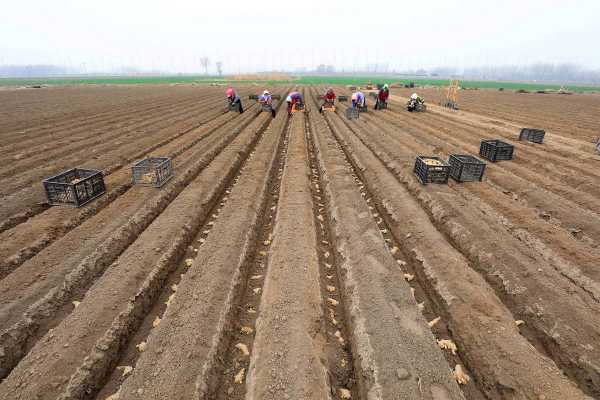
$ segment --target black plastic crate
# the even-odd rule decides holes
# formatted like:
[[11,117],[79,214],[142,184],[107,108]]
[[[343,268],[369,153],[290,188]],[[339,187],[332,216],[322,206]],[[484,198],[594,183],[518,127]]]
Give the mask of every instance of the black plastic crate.
[[170,158],[164,157],[149,157],[135,163],[132,168],[133,184],[143,185],[147,186],[160,187],[170,179],[172,178],[172,167]]
[[545,133],[545,131],[540,129],[526,128],[522,128],[520,133],[519,138],[520,141],[524,140],[540,144],[542,144],[544,139]]
[[45,179],[43,182],[49,205],[69,205],[77,207],[82,206],[105,193],[106,189],[104,183],[102,171],[89,169],[73,168],[52,177]]
[[500,140],[495,139],[493,140],[484,140],[481,142],[479,155],[493,162],[500,160],[511,160],[513,157],[514,146]]
[[359,112],[356,108],[350,107],[349,106],[346,110],[346,118],[350,120],[359,118]]
[[449,175],[450,166],[439,157],[431,156],[417,156],[415,163],[414,170],[415,175],[418,177],[422,184],[433,183],[447,183]]
[[485,163],[475,157],[468,155],[452,154],[449,158],[448,163],[450,166],[450,176],[455,180],[459,182],[480,181],[482,180],[486,165]]

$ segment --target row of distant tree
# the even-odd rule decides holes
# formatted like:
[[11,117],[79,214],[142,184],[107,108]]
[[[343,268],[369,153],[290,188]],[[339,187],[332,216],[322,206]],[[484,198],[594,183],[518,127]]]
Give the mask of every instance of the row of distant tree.
[[[459,77],[463,79],[482,80],[543,81],[549,82],[572,83],[574,82],[600,84],[600,69],[591,69],[573,64],[538,63],[530,65],[520,66],[516,65],[473,67],[468,68],[440,67],[427,70],[421,69],[398,71],[389,69],[388,65],[352,69],[356,73],[401,74],[405,75],[429,77]],[[0,77],[36,77],[74,75],[87,73],[92,74],[92,72],[79,69],[53,65],[0,65]],[[332,65],[320,64],[313,70],[303,69],[297,73],[335,74],[341,72],[348,73],[348,69],[340,69]],[[160,71],[151,71],[125,67],[115,71],[107,71],[103,73],[113,73],[127,75],[160,73]],[[209,68],[212,64],[208,57],[201,57],[199,60],[205,74],[209,75]],[[223,61],[216,61],[214,65],[219,76],[223,75]]]

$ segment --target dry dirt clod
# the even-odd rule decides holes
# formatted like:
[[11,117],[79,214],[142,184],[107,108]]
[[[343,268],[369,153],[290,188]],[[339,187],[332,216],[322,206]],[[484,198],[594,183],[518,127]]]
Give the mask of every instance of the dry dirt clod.
[[428,322],[428,324],[430,328],[435,326],[441,319],[440,317],[436,317],[436,318]]
[[319,214],[317,217],[318,220],[322,222],[324,221],[324,220],[323,216]]
[[397,246],[394,246],[390,251],[392,255],[395,255],[398,251],[399,250]]
[[457,351],[457,347],[455,343],[451,340],[447,339],[444,339],[436,341],[441,349],[446,349],[451,351],[453,355],[456,355]]
[[406,262],[402,260],[398,259],[397,262],[400,266],[405,266],[406,264]]
[[245,326],[241,328],[241,333],[245,335],[250,335],[254,332],[253,329],[253,328]]
[[457,364],[454,369],[453,374],[457,382],[462,385],[466,385],[470,380],[470,376],[465,373],[461,365]]
[[198,238],[198,242],[202,244],[205,243],[206,240],[204,238],[200,238],[199,240]]
[[350,399],[351,399],[351,393],[348,389],[342,388],[339,389],[340,398],[345,400]]
[[420,311],[423,311],[425,306],[425,303],[423,302],[419,303],[417,303],[417,306]]
[[154,328],[158,327],[161,321],[161,318],[158,316],[156,316],[152,324],[152,325]]
[[249,356],[250,353],[249,352],[247,345],[243,343],[238,343],[234,346],[241,351],[244,356]]
[[245,368],[243,368],[235,375],[234,379],[234,383],[238,384],[242,384],[244,380],[245,370]]
[[171,286],[171,290],[174,292],[176,292],[178,288],[178,285],[176,284],[172,284]]
[[143,341],[137,345],[136,346],[139,352],[144,352],[146,350],[147,346],[147,345],[146,341]]
[[336,331],[334,335],[342,345],[344,345],[344,341],[345,342],[343,337],[340,331],[338,331],[340,330]]

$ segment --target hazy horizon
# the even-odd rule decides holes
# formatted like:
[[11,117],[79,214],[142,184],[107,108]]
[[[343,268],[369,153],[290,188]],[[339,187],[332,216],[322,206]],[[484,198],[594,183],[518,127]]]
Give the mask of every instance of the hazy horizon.
[[51,3],[39,1],[12,2],[4,6],[5,19],[0,27],[0,65],[59,65],[85,72],[102,71],[108,72],[125,67],[134,69],[186,73],[204,73],[200,60],[204,55],[210,59],[209,72],[216,73],[215,62],[222,61],[225,74],[275,70],[295,71],[314,68],[320,64],[334,65],[337,69],[352,72],[376,64],[384,71],[397,71],[446,66],[457,68],[502,65],[529,65],[537,63],[568,63],[594,69],[600,68],[600,53],[591,49],[598,47],[594,40],[600,36],[600,25],[594,22],[600,12],[600,2],[583,0],[575,6],[557,1],[506,1],[501,4],[469,0],[453,4],[445,2],[373,4],[353,0],[324,2],[305,0],[299,4],[283,3],[215,2],[208,4],[186,1],[172,1],[167,5],[156,0],[119,2],[114,0],[86,3],[64,0],[57,0]]

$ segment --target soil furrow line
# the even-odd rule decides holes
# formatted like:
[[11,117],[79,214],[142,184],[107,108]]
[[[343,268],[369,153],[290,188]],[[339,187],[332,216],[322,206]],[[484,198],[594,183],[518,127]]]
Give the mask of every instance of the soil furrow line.
[[[536,208],[532,208],[522,201],[518,195],[496,185],[487,177],[481,185],[471,185],[449,184],[468,202],[482,211],[482,218],[492,225],[497,225],[527,246],[550,265],[562,274],[592,295],[596,300],[600,299],[600,275],[596,269],[597,262],[600,258],[600,254],[593,241],[584,230],[565,229],[556,217]],[[383,122],[374,120],[366,115],[364,120],[378,127],[379,133],[371,138],[381,144],[380,148],[385,150],[390,160],[402,163],[405,168],[411,168],[416,154],[435,154],[448,146],[439,141],[439,148],[428,142],[427,138],[415,137],[413,142],[405,135],[400,135]],[[525,216],[532,216],[527,220],[528,230],[521,228]],[[490,169],[486,169],[486,175],[495,173]],[[445,153],[453,153],[451,148]],[[503,174],[498,174],[500,180]],[[458,148],[455,152],[462,152]]]
[[[0,232],[0,279],[37,254],[42,250],[88,219],[99,212],[113,201],[133,187],[131,179],[130,170],[121,169],[124,163],[120,167],[114,166],[110,168],[111,176],[105,179],[108,190],[106,194],[80,211],[73,213],[73,209],[59,208],[55,207],[37,215],[30,215],[26,218],[16,219],[13,223],[29,221],[27,224],[20,225],[6,232]],[[137,160],[151,153],[171,158],[174,166],[187,163],[189,155],[188,151],[202,142],[203,146],[210,146],[212,143],[204,143],[205,139],[213,141],[214,133],[236,118],[230,114],[225,114],[198,127],[187,129],[169,137],[130,157],[127,161]],[[252,106],[247,110],[252,113]]]
[[[108,115],[104,119],[94,121],[85,125],[72,127],[56,125],[47,127],[50,132],[38,131],[33,137],[29,138],[19,135],[14,142],[8,141],[0,154],[4,156],[9,155],[12,153],[19,153],[19,158],[23,159],[41,150],[46,151],[50,150],[56,147],[64,146],[64,139],[69,139],[69,144],[90,138],[89,130],[97,131],[101,127],[107,127],[103,130],[106,131],[110,128],[122,129],[124,121],[131,125],[131,121],[142,121],[149,115],[156,115],[163,112],[188,106],[200,102],[196,97],[185,99],[177,102],[169,101],[149,107],[128,108],[125,112],[115,115]],[[18,152],[25,149],[24,153]],[[81,132],[85,136],[79,136]]]
[[[22,163],[13,163],[12,167],[0,172],[0,179],[4,178],[7,183],[11,181],[6,177],[21,177],[20,173],[25,172],[28,177],[32,171],[37,170],[39,165],[51,160],[58,160],[62,163],[78,163],[82,162],[89,163],[97,154],[104,155],[106,151],[118,151],[118,148],[137,141],[140,135],[145,135],[149,136],[172,123],[176,123],[188,120],[190,116],[198,115],[197,104],[193,103],[183,109],[176,107],[174,112],[168,112],[164,115],[147,118],[140,125],[133,123],[125,129],[108,130],[103,133],[92,135],[80,141],[75,141],[70,145],[57,147],[57,151],[50,149],[36,152],[32,155],[26,157]],[[15,184],[2,188],[5,194],[22,188],[23,182],[21,185]],[[211,109],[214,113],[211,118],[218,116],[218,107]],[[136,132],[152,127],[151,133],[146,132],[140,133]],[[78,151],[86,149],[85,155]],[[31,182],[26,180],[25,185]],[[118,140],[113,143],[113,139]]]
[[[475,378],[479,386],[489,398],[516,398],[523,399],[536,398],[543,394],[547,399],[586,398],[563,374],[550,359],[542,355],[521,335],[526,327],[515,324],[515,319],[472,264],[456,249],[454,240],[446,240],[447,229],[438,230],[440,211],[438,202],[424,205],[420,194],[415,194],[403,179],[398,178],[402,173],[376,157],[360,138],[359,131],[363,129],[362,124],[348,123],[337,117],[330,117],[337,138],[361,175],[375,201],[384,211],[380,213],[408,258],[407,266],[411,266],[417,279],[428,293],[436,310],[443,310],[440,322],[444,323],[456,342],[458,353]],[[477,239],[465,240],[461,226],[455,224],[456,236],[461,238],[465,247],[473,246]],[[443,215],[444,221],[450,219],[447,213]],[[432,208],[438,218],[432,218]]]
[[[576,382],[581,389],[591,394],[596,393],[599,370],[596,351],[591,344],[599,339],[600,323],[596,317],[598,305],[582,291],[551,268],[545,268],[545,261],[531,255],[518,240],[511,238],[480,221],[483,214],[478,216],[465,205],[455,201],[449,188],[442,185],[426,188],[419,184],[414,177],[394,161],[384,158],[385,153],[378,149],[370,148],[373,152],[413,197],[417,199],[433,223],[448,239],[450,243],[470,261],[469,265],[483,276],[502,301],[523,324],[519,331],[542,353],[552,358],[570,378]],[[361,131],[361,124],[351,124],[352,131],[368,149],[372,144]]]
[[244,371],[246,384],[246,399],[331,399],[327,376],[325,345],[327,340],[319,283],[319,264],[316,233],[313,219],[305,131],[305,114],[299,113],[293,115],[290,122],[289,145],[280,189],[279,206],[273,232],[273,240],[269,250],[261,304],[256,325],[256,332],[248,370]]
[[[600,218],[596,212],[589,203],[591,196],[584,196],[589,200],[584,201],[572,194],[573,190],[565,189],[563,185],[545,178],[541,180],[524,171],[523,167],[488,163],[485,181],[494,187],[499,193],[510,193],[518,201],[537,211],[545,219],[550,216],[553,223],[562,227],[568,234],[576,230],[579,237],[596,247],[597,237],[600,237]],[[427,131],[427,136],[405,125],[397,125],[384,118],[384,122],[393,124],[412,136],[416,142],[433,146],[436,153],[442,150],[446,153],[465,153],[465,148],[475,155],[479,150],[474,146],[460,142],[446,135],[440,135],[436,129],[421,123],[420,128]],[[406,143],[405,136],[397,135],[388,135],[393,141]],[[380,126],[380,122],[373,122]],[[532,189],[532,183],[536,185]]]
[[[146,339],[149,349],[161,348],[168,351],[145,352],[139,355],[136,363],[129,362],[134,368],[130,378],[126,379],[121,388],[116,384],[109,388],[104,388],[101,394],[109,394],[118,391],[126,398],[143,391],[144,398],[217,398],[217,391],[222,391],[227,379],[224,372],[228,364],[240,350],[232,346],[237,343],[236,332],[250,323],[242,320],[247,310],[254,309],[261,296],[252,290],[262,285],[257,270],[264,268],[263,249],[267,247],[258,243],[267,234],[264,225],[274,213],[278,197],[274,189],[277,184],[276,169],[280,164],[285,141],[284,132],[286,115],[282,112],[268,128],[241,172],[236,186],[226,192],[227,197],[219,205],[220,211],[212,229],[203,231],[195,239],[195,243],[201,243],[197,256],[189,258],[194,259],[192,269],[180,278],[175,297],[169,303],[158,327],[150,332]],[[146,376],[155,376],[153,382],[149,384]],[[251,336],[245,334],[242,340],[248,342]],[[248,301],[248,290],[253,294]],[[118,382],[124,380],[117,375]],[[251,349],[251,342],[245,350]]]
[[[207,117],[197,123],[183,120],[174,125],[168,125],[164,128],[157,131],[155,135],[143,139],[152,144],[140,151],[139,149],[144,143],[133,143],[129,148],[119,149],[102,155],[102,161],[95,160],[95,163],[101,163],[107,167],[102,172],[107,176],[175,139],[213,121],[220,119],[221,115]],[[0,207],[0,215],[7,217],[0,225],[0,233],[23,222],[47,209],[48,205],[44,202],[43,191],[39,182],[5,197],[4,202]],[[41,179],[42,174],[49,174],[56,171],[56,165],[45,166],[46,172],[40,172],[37,177]],[[164,135],[165,131],[175,130],[177,133],[164,139],[154,137]],[[29,206],[26,210],[22,211],[23,206]]]
[[360,385],[354,390],[358,398],[387,399],[402,393],[402,398],[446,399],[463,399],[462,394],[441,351],[437,346],[426,319],[422,316],[413,291],[405,280],[396,259],[399,255],[381,218],[376,212],[374,203],[351,163],[334,137],[327,122],[330,116],[311,118],[311,132],[323,194],[323,202],[326,206],[335,256],[339,259],[338,272],[342,301],[334,306],[344,308],[346,312],[354,358],[355,374]]
[[[194,237],[197,229],[201,227],[222,193],[234,177],[270,121],[271,117],[263,114],[229,144],[196,178],[192,179],[168,206],[136,239],[102,275],[87,292],[78,294],[84,295],[81,301],[63,321],[46,335],[17,366],[2,384],[4,393],[10,396],[71,399],[80,399],[98,384],[110,370],[110,363],[117,358],[122,341],[126,339],[144,313],[146,307],[152,304],[170,270],[177,267],[175,262],[181,259]],[[60,370],[66,379],[58,381],[39,372],[42,365],[42,370]],[[59,357],[50,356],[60,349]]]
[[[101,242],[94,242],[89,254],[84,253],[81,260],[78,252],[70,264],[57,259],[58,264],[38,264],[35,258],[25,263],[14,273],[9,275],[0,282],[2,298],[6,300],[0,310],[1,325],[6,327],[0,335],[0,345],[6,349],[6,354],[0,359],[3,377],[12,368],[38,338],[64,317],[58,311],[78,293],[84,291],[124,250],[128,248],[186,187],[193,180],[238,136],[245,137],[252,134],[252,126],[256,126],[258,120],[254,120],[248,128],[241,126],[226,132],[215,144],[209,147],[183,171],[154,196],[141,204],[138,209],[121,224],[114,227],[112,231],[107,232]],[[30,275],[24,274],[26,267],[39,271]],[[25,279],[32,280],[25,285],[19,282]],[[26,292],[14,295],[15,290]],[[257,114],[250,114],[249,121]],[[69,240],[68,236],[60,240]]]

